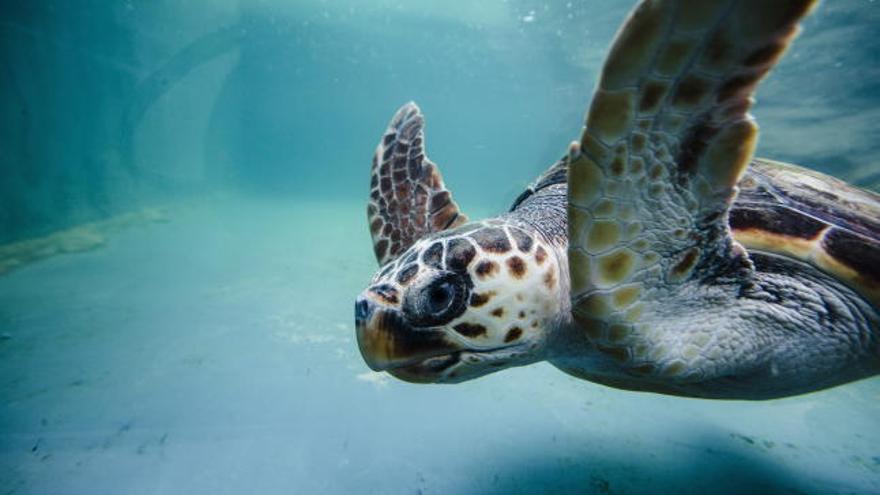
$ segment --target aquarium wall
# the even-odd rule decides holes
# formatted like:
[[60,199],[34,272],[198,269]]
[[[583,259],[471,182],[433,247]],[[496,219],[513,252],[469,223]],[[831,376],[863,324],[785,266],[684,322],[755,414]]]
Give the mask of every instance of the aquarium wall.
[[0,149],[4,179],[0,184],[0,240],[9,241],[108,216],[123,211],[205,188],[214,181],[210,173],[219,169],[217,158],[227,156],[234,146],[218,129],[234,128],[236,122],[216,113],[224,82],[238,62],[241,36],[237,6],[214,4],[209,8],[174,9],[175,2],[45,2],[3,3],[0,51],[0,91],[5,104],[0,107]]
[[[401,103],[415,99],[427,113],[429,154],[446,170],[447,179],[464,202],[488,199],[500,207],[564,150],[564,144],[578,132],[604,50],[629,5],[625,2],[537,2],[521,0],[485,2],[340,2],[310,1],[114,2],[4,2],[0,24],[0,158],[5,175],[0,183],[0,242],[12,241],[139,207],[220,189],[321,198],[362,198],[370,154],[388,118]],[[862,185],[876,187],[877,110],[879,41],[872,30],[880,15],[863,1],[828,1],[804,24],[808,32],[763,87],[756,111],[763,129],[760,154],[834,172]]]

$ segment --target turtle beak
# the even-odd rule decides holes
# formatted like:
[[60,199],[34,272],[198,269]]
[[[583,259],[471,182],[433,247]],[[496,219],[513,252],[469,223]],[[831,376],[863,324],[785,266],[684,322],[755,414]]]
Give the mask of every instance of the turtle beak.
[[[409,325],[397,309],[379,306],[367,297],[360,296],[355,305],[356,335],[360,351],[367,365],[375,371],[391,370],[420,363],[433,357],[450,355],[459,349],[446,340],[443,332],[439,330],[415,328]],[[427,377],[410,377],[409,381],[434,381]]]

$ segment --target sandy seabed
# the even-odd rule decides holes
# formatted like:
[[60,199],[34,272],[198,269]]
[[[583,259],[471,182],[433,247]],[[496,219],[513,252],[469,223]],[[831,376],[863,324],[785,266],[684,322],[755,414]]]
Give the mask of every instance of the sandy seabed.
[[873,379],[802,397],[760,403],[691,400],[615,390],[568,377],[547,364],[509,370],[468,383],[451,386],[406,384],[370,371],[361,360],[353,336],[353,300],[375,271],[361,203],[228,200],[170,211],[170,221],[121,230],[95,250],[49,258],[0,276],[0,494],[164,494],[282,493],[473,494],[549,493],[879,493],[880,485],[880,380]]

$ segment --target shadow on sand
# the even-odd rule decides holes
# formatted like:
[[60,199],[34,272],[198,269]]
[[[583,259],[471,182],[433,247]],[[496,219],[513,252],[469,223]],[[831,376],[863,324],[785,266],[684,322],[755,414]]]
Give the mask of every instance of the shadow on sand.
[[832,482],[822,482],[820,473],[796,473],[784,466],[777,456],[745,444],[737,445],[721,432],[698,435],[672,442],[668,449],[610,446],[605,453],[601,447],[590,449],[590,454],[585,455],[582,448],[530,449],[524,445],[520,457],[507,464],[507,468],[491,473],[487,484],[468,492],[475,495],[540,494],[723,494],[784,494],[789,495],[836,492],[859,493],[858,488],[837,486]]

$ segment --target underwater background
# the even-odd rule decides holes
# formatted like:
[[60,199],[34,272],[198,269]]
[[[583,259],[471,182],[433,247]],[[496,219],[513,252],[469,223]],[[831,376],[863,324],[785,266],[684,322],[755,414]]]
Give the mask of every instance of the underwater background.
[[[499,213],[578,136],[604,53],[631,5],[629,1],[430,0],[159,0],[155,1],[37,0],[0,5],[0,494],[231,493],[610,493],[880,493],[880,382],[875,378],[804,396],[764,402],[706,401],[620,391],[572,378],[545,364],[509,370],[456,386],[406,384],[367,369],[354,342],[353,302],[376,268],[365,217],[371,155],[389,119],[400,105],[414,99],[427,116],[426,146],[461,208],[474,219]],[[803,24],[803,34],[759,90],[754,112],[762,129],[757,155],[807,166],[877,191],[880,181],[880,5],[870,0],[827,0]]]

